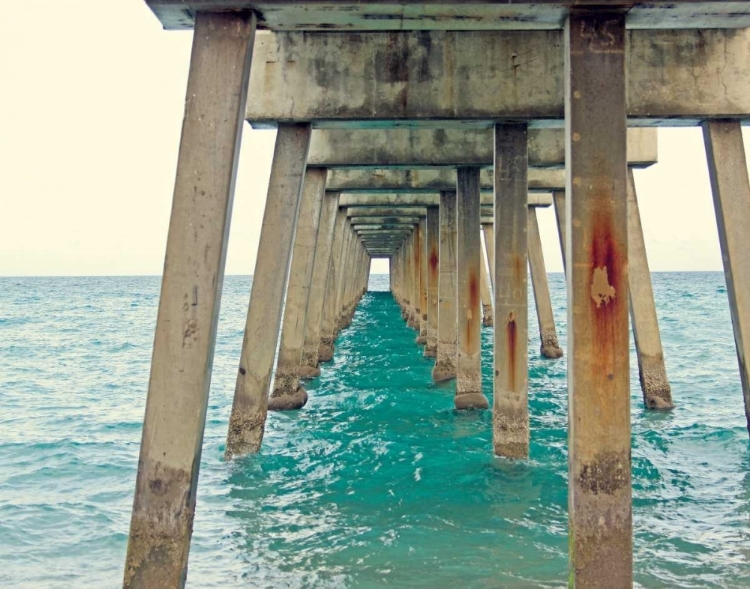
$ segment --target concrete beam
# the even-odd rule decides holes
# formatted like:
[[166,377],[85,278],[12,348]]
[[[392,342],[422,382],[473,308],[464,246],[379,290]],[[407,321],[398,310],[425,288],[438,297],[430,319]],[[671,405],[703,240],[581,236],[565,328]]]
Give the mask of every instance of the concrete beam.
[[[491,168],[493,164],[493,138],[491,129],[424,129],[404,128],[382,129],[318,129],[313,132],[307,166],[312,167],[341,168],[402,168],[476,166]],[[528,150],[530,167],[541,168],[559,168],[565,165],[565,137],[563,129],[536,129],[529,132]],[[634,167],[647,167],[658,161],[656,129],[631,128],[628,132],[628,153],[630,165]],[[455,188],[455,172],[450,177],[454,182],[446,187],[440,185],[439,190]],[[555,185],[543,187],[549,189],[560,188],[558,175]]]
[[[363,192],[368,193],[388,193],[392,192],[407,193],[437,193],[441,191],[454,190],[456,185],[456,174],[454,169],[414,169],[374,168],[361,169],[352,168],[330,170],[328,178],[327,189],[351,193]],[[531,168],[529,172],[529,192],[560,190],[565,190],[565,175],[563,169],[549,169]],[[493,193],[493,170],[485,169],[480,172],[480,189],[486,193]]]
[[424,207],[381,207],[375,206],[373,207],[355,207],[347,208],[347,216],[352,217],[373,216],[373,217],[396,216],[419,217],[426,217],[428,210]]
[[362,229],[397,229],[405,227],[409,228],[409,233],[411,233],[411,230],[416,223],[412,224],[389,224],[371,225],[365,224],[353,225],[352,228],[355,232]]
[[[336,0],[295,2],[284,0],[146,0],[166,29],[189,29],[193,27],[196,10],[253,10],[258,16],[258,27],[274,30],[337,30],[341,31],[468,30],[477,31],[500,30],[560,29],[572,5],[581,4],[580,0],[533,0],[473,1],[446,3],[439,0],[411,2],[397,2]],[[707,0],[699,1],[651,0],[647,3],[630,0],[608,0],[607,4],[613,7],[623,6],[628,8],[628,28],[643,29],[750,27],[750,17],[746,2],[735,0]]]
[[[422,208],[434,206],[439,206],[439,194],[413,194],[383,193],[357,193],[355,194],[341,194],[339,203],[342,208],[347,207],[349,211],[359,211],[358,207],[366,208],[373,207],[379,207],[398,208],[396,214],[405,215],[404,211],[411,207],[417,207]],[[528,193],[528,206],[546,207],[551,206],[553,201],[551,193]],[[481,206],[485,209],[492,207],[494,200],[492,194],[481,194]]]
[[[471,123],[488,127],[497,120],[530,120],[536,126],[562,125],[564,118],[564,56],[562,31],[537,30],[463,33],[452,31],[381,33],[343,33],[339,32],[258,34],[253,57],[262,67],[252,68],[247,119],[257,126],[274,126],[279,122],[311,121],[318,126],[334,125],[355,127],[384,125],[461,126]],[[626,36],[626,114],[632,125],[692,125],[711,118],[750,119],[750,97],[746,65],[750,60],[750,29],[627,31]],[[738,16],[747,15],[750,5],[740,2]]]
[[411,225],[419,223],[419,217],[392,216],[388,217],[373,217],[359,216],[350,218],[352,225],[400,225],[407,224]]

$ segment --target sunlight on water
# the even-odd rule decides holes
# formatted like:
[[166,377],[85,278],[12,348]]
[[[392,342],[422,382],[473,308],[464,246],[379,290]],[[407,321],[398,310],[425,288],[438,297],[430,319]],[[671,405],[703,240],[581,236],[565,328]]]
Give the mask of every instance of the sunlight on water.
[[[539,358],[536,324],[530,326],[531,457],[527,463],[492,458],[490,412],[459,414],[452,410],[453,384],[435,386],[430,381],[431,362],[423,357],[389,292],[369,292],[363,299],[352,324],[338,339],[335,358],[309,386],[310,402],[302,411],[270,415],[262,454],[227,464],[222,457],[250,286],[249,277],[226,278],[206,430],[188,582],[190,587],[447,587],[563,586],[567,578],[567,426],[566,359],[552,361]],[[0,587],[115,587],[121,583],[159,290],[159,278],[0,279]],[[634,352],[631,356],[632,390],[635,580],[644,587],[742,587],[750,585],[750,453],[723,276],[718,273],[653,275],[668,371],[678,409],[668,414],[648,413],[642,408]],[[561,344],[566,344],[563,276],[551,274],[550,282]],[[483,328],[485,394],[491,397],[491,328]],[[387,277],[375,276],[370,288],[387,289]]]

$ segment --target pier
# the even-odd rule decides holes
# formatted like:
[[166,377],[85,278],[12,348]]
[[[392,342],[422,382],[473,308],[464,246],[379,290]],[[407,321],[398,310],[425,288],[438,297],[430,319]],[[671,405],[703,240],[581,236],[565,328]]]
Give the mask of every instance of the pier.
[[[336,353],[336,339],[349,325],[366,290],[371,259],[389,259],[391,292],[425,357],[434,358],[433,381],[455,380],[454,410],[492,413],[492,444],[486,450],[501,460],[522,461],[529,458],[528,340],[528,267],[536,304],[540,355],[555,363],[564,353],[568,362],[569,535],[571,587],[631,587],[633,582],[629,328],[634,330],[644,407],[657,412],[675,406],[667,377],[632,169],[658,165],[656,126],[703,127],[746,414],[750,429],[750,379],[746,357],[750,343],[750,308],[743,293],[750,289],[750,264],[745,237],[750,226],[750,188],[740,127],[750,118],[750,7],[738,1],[612,1],[589,6],[570,0],[538,2],[310,2],[214,0],[146,0],[165,28],[195,30],[123,587],[181,587],[185,585],[239,148],[244,124],[278,131],[224,457],[229,461],[261,450],[268,411],[297,410],[307,402],[304,380],[317,377]],[[568,349],[558,342],[536,216],[538,207],[554,207],[567,276]],[[483,323],[493,328],[492,407],[483,391],[480,336]]]

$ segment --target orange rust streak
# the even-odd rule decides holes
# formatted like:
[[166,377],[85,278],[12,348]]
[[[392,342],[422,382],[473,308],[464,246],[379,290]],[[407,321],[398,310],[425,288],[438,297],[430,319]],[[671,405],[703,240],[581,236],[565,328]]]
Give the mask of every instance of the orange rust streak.
[[429,261],[429,266],[433,276],[437,276],[438,269],[439,263],[438,255],[436,247],[433,245],[430,252]]
[[475,341],[477,339],[479,322],[481,316],[479,312],[480,306],[479,280],[476,272],[472,270],[469,275],[469,308],[471,312],[470,317],[467,317],[466,336],[469,343],[469,349],[473,350],[476,346]]
[[517,339],[517,325],[515,319],[515,314],[512,310],[508,317],[508,322],[506,326],[507,345],[508,347],[507,352],[508,364],[509,382],[513,390],[515,390],[516,378]]

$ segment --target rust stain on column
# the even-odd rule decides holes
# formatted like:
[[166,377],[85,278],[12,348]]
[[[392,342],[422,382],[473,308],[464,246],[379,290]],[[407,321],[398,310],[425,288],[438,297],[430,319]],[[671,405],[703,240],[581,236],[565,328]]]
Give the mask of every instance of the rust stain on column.
[[510,378],[510,382],[515,386],[516,382],[516,369],[517,347],[517,328],[515,312],[511,311],[508,317],[508,322],[506,328],[506,332],[508,347],[508,365]]
[[476,331],[479,327],[479,315],[478,311],[481,303],[480,299],[479,284],[479,279],[475,272],[471,270],[469,278],[469,299],[470,307],[467,313],[466,335],[469,342],[473,342],[475,337]]

